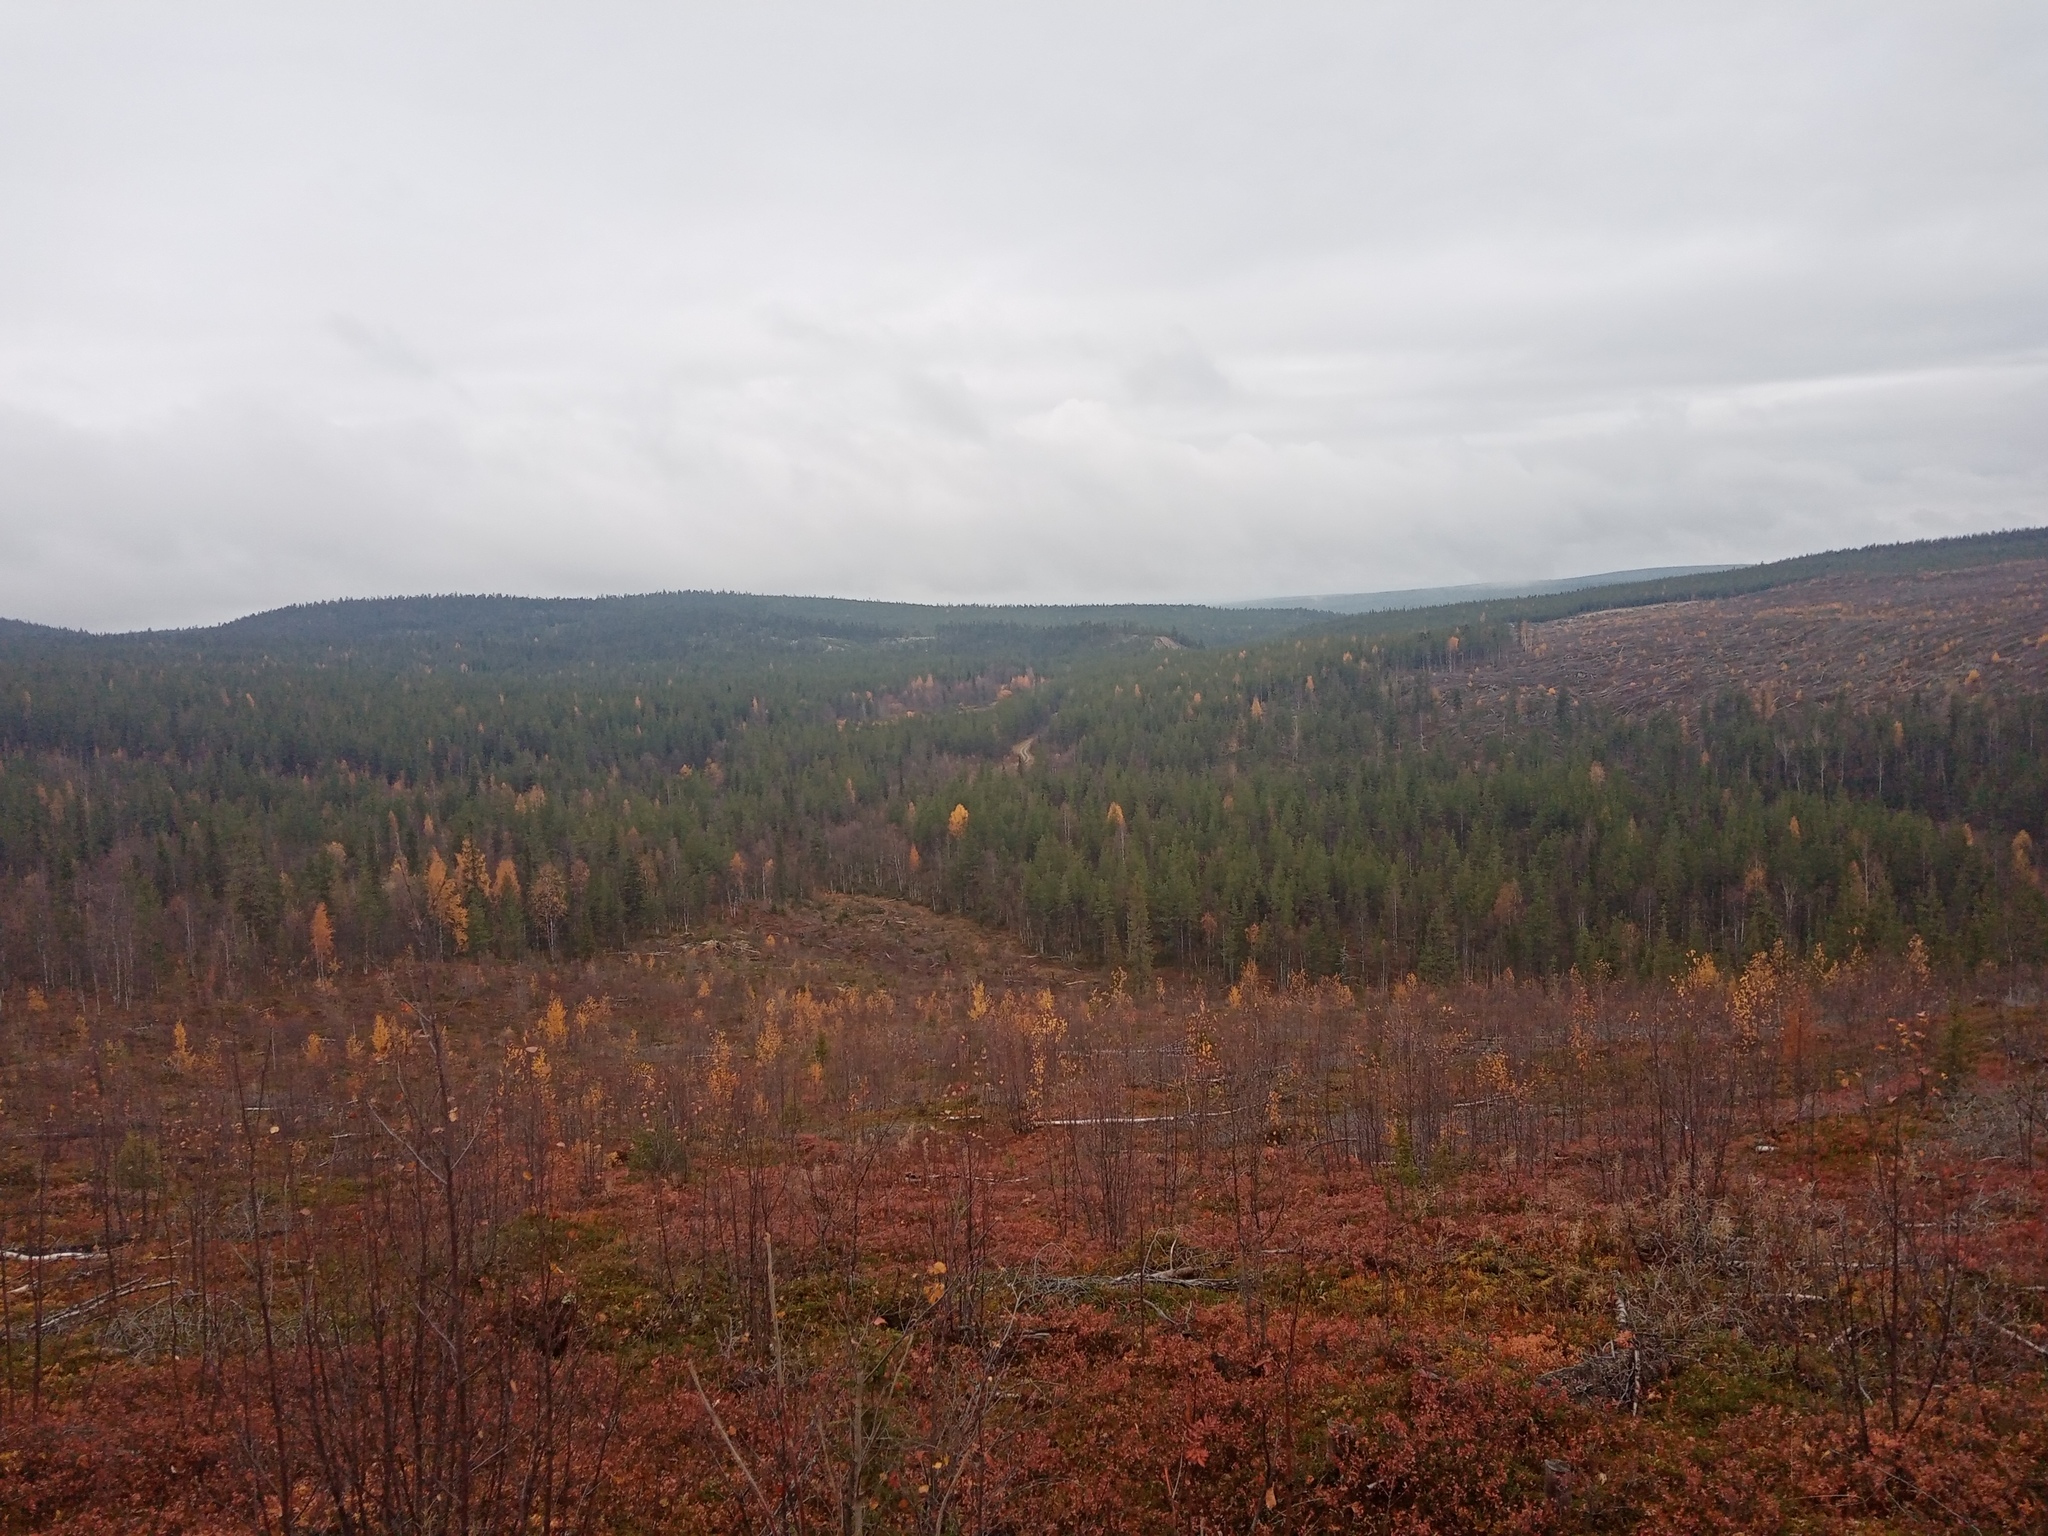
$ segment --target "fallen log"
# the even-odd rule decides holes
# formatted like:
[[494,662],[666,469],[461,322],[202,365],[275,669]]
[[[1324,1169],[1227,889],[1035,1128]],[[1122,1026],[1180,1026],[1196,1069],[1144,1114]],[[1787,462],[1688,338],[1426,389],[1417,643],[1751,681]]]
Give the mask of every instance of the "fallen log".
[[1202,1275],[1198,1265],[1156,1270],[1144,1270],[1105,1276],[1086,1275],[1041,1277],[1032,1283],[1039,1291],[1066,1292],[1098,1288],[1131,1288],[1156,1285],[1193,1289],[1235,1290],[1240,1282],[1233,1278]]

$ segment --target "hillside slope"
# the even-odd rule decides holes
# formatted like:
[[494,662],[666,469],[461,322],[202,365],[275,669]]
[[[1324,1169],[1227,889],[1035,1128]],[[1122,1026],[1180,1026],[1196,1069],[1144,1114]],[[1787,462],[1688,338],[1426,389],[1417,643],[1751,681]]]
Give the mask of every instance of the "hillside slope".
[[1512,688],[1559,688],[1600,708],[1636,714],[1667,708],[1697,712],[1725,689],[1740,688],[1769,710],[1786,703],[1838,699],[1862,709],[1920,694],[1936,698],[1988,690],[2048,694],[2048,559],[2030,559],[1959,570],[1896,574],[1835,574],[1753,594],[1610,610],[1520,628],[1517,645],[1468,675],[1473,687],[1496,693]]

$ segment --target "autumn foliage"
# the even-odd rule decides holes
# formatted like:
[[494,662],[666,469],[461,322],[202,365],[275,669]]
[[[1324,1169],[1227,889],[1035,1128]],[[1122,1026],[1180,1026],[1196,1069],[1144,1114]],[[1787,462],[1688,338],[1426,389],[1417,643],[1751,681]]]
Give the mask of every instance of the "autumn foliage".
[[93,1012],[73,995],[8,996],[2,1033],[5,1530],[1460,1530],[2024,1528],[2044,1518],[2044,1014],[2024,976],[1945,984],[1923,965],[1764,952],[1732,975],[1704,956],[1657,985],[1579,977],[1470,987],[1269,985],[1253,966],[1223,990],[1165,971],[1148,988],[1031,959],[972,930],[896,904],[845,899],[770,913],[571,971],[451,958],[215,1007]]
[[1587,596],[1322,621],[1198,610],[979,613],[694,595],[573,605],[462,599],[319,607],[186,637],[0,632],[0,1532],[37,1530],[452,1536],[458,1533],[2025,1530],[2048,1528],[2048,1041],[2043,536],[2027,533],[1699,577],[1701,600],[1582,613]]

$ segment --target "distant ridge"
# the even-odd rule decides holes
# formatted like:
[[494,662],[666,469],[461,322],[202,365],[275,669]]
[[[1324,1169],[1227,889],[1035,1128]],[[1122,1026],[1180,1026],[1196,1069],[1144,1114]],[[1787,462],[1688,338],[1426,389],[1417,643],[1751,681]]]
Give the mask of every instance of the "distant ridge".
[[1241,646],[1340,628],[1363,633],[1444,632],[1472,623],[1544,622],[1594,610],[1737,596],[1825,576],[1922,573],[2009,561],[2048,559],[2048,526],[1828,551],[1763,564],[1656,568],[1519,584],[1482,584],[1231,604],[932,604],[682,590],[584,599],[461,594],[336,600],[292,605],[205,628],[96,634],[0,618],[0,663],[89,652],[158,664],[185,657],[268,665],[300,662],[411,666],[453,662],[461,667],[520,670],[741,659],[872,646],[997,644],[1032,665],[1049,666],[1116,646]]
[[1542,596],[1602,587],[1718,573],[1743,568],[1729,564],[1643,568],[1524,583],[1475,583],[1363,593],[1281,597],[1246,601],[1223,605],[1234,609],[1306,609],[1349,614],[1437,607],[1462,603]]
[[1424,607],[1347,612],[1324,609],[1320,628],[1384,634],[1399,632],[1445,632],[1473,623],[1547,622],[1593,611],[1741,596],[1818,578],[1849,575],[1875,576],[1924,574],[2020,560],[2048,560],[2048,527],[2034,527],[1827,551],[1768,563],[1709,569],[1697,574],[1617,581],[1521,597],[1468,599]]

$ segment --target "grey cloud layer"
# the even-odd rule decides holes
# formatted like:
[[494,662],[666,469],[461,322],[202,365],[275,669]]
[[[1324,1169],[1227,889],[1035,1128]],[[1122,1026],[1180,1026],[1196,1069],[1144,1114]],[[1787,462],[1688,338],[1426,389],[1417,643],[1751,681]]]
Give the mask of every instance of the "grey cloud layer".
[[414,590],[612,591],[688,585],[946,598],[1221,598],[1765,557],[1814,546],[2048,521],[2048,13],[2035,6],[1930,8],[1290,7],[1248,15],[1188,8],[753,8],[680,20],[664,8],[64,8],[0,4],[0,613],[104,628],[205,620],[304,597]]

